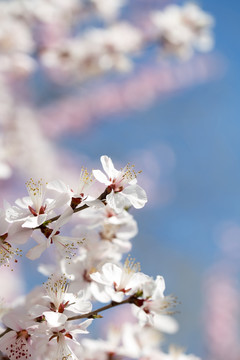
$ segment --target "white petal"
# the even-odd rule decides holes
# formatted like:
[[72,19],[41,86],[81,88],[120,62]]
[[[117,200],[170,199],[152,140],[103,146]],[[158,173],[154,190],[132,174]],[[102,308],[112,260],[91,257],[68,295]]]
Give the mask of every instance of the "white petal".
[[142,208],[145,204],[147,201],[147,196],[145,191],[138,185],[129,185],[122,191],[122,195],[126,196],[127,198],[135,208]]
[[73,214],[73,209],[70,207],[68,207],[61,215],[55,223],[53,231],[51,235],[51,237],[54,236],[61,226],[65,225],[70,219]]
[[29,313],[31,316],[37,318],[37,317],[42,316],[43,312],[45,312],[49,310],[50,309],[45,306],[38,304],[34,305],[31,309],[30,307]]
[[52,181],[47,184],[47,187],[49,190],[53,190],[61,193],[67,192],[69,191],[68,187],[63,181],[59,180],[54,180]]
[[[56,199],[51,200],[47,205],[47,210],[45,210],[49,213],[52,210],[56,208],[59,208],[67,204],[70,199],[70,195],[67,193],[62,193],[58,195]],[[50,200],[48,199],[46,199],[46,202]]]
[[4,315],[2,319],[2,321],[5,325],[11,329],[18,331],[22,329],[21,328],[18,322],[18,320],[16,316],[16,313],[10,313],[5,315]]
[[85,202],[89,207],[96,208],[96,209],[103,208],[104,206],[103,202],[101,200],[97,199],[91,200],[89,196]]
[[89,275],[90,276],[92,280],[96,281],[98,283],[106,285],[109,285],[109,281],[105,279],[105,277],[99,272],[95,272]]
[[101,159],[102,166],[104,170],[108,176],[108,177],[112,179],[116,177],[118,174],[120,172],[115,169],[113,164],[111,158],[107,157],[109,156],[103,155],[105,156],[101,156],[100,161]]
[[92,172],[94,176],[99,182],[104,184],[106,185],[110,185],[111,183],[106,176],[101,170],[93,170]]
[[43,314],[45,317],[48,323],[51,327],[56,327],[64,325],[67,320],[67,316],[61,313],[59,313],[52,311],[46,311],[48,312],[44,312]]
[[130,203],[127,197],[123,195],[121,194],[123,193],[115,193],[112,191],[108,196],[107,194],[106,200],[108,204],[111,208],[115,210],[115,212],[120,213],[124,208],[126,206]]
[[102,272],[105,278],[108,279],[109,283],[114,284],[112,283],[116,282],[117,286],[120,282],[122,274],[122,269],[118,266],[116,264],[110,263],[105,263],[102,268]]
[[71,333],[75,334],[84,333],[88,333],[88,331],[86,331],[87,327],[91,324],[93,320],[91,319],[89,319],[79,324],[74,326],[74,324],[72,327],[70,331],[71,331]]
[[153,293],[152,298],[153,299],[163,298],[164,297],[165,283],[164,278],[162,276],[158,275],[155,281],[155,286],[156,286]]
[[77,299],[76,298],[75,303],[71,303],[73,304],[67,307],[68,310],[76,313],[83,314],[90,312],[92,309],[92,305],[90,301],[84,301],[81,299]]
[[26,243],[29,238],[31,237],[33,230],[28,228],[22,228],[19,223],[13,223],[9,229],[8,234],[8,242],[10,242],[16,244],[22,244]]
[[47,241],[46,241],[42,243],[38,245],[37,245],[29,250],[26,255],[26,257],[32,260],[34,260],[40,257],[41,255],[48,246],[47,247],[48,243]]
[[155,314],[153,317],[153,326],[157,329],[163,332],[167,333],[172,334],[178,331],[179,327],[178,322],[172,317],[167,315],[163,315]]
[[34,228],[40,226],[47,218],[47,214],[40,214],[42,215],[34,216],[29,216],[26,221],[22,224],[22,227],[29,228]]
[[9,331],[9,332],[4,335],[4,336],[0,338],[0,350],[4,352],[4,353],[6,352],[6,348],[8,348],[12,345],[10,344],[14,344],[16,340],[16,336],[17,336],[15,331]]

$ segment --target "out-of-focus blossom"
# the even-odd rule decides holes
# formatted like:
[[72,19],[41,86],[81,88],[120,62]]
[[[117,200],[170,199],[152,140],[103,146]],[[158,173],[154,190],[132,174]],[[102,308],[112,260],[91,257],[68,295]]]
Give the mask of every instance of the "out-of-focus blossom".
[[109,21],[116,19],[122,6],[126,3],[126,0],[91,0],[91,1],[94,5],[96,8],[97,12],[107,20]]
[[134,27],[126,23],[120,23],[106,29],[91,29],[82,36],[64,40],[57,45],[41,52],[41,61],[58,82],[62,75],[64,80],[66,78],[77,79],[82,81],[94,76],[99,75],[111,70],[128,71],[131,67],[131,63],[130,59],[127,55],[135,52],[140,49],[142,42],[141,32]]
[[6,163],[2,161],[0,161],[0,180],[3,179],[7,179],[11,176],[12,172],[12,171],[9,165]]
[[0,28],[0,45],[1,53],[5,53],[8,54],[20,52],[21,53],[32,53],[34,49],[34,43],[32,37],[31,32],[28,26],[23,22],[16,19],[6,18],[8,19],[1,18],[0,14],[1,23]]
[[151,353],[146,356],[141,357],[140,360],[201,360],[200,358],[195,356],[196,355],[189,354],[185,354],[183,349],[178,347],[172,346],[170,346],[169,351],[169,353],[163,353],[162,351],[156,350],[151,351]]
[[[173,65],[162,63],[157,66],[149,66],[138,71],[129,78],[119,83],[109,82],[86,94],[70,96],[55,102],[42,109],[40,115],[40,121],[42,125],[44,133],[49,137],[56,138],[66,133],[74,133],[76,130],[82,132],[100,122],[111,115],[127,113],[131,111],[138,111],[146,107],[152,102],[161,96],[165,96],[177,90],[188,88],[194,84],[209,81],[211,78],[216,77],[222,72],[222,66],[219,60],[213,56],[205,55],[197,55],[193,60],[189,60],[187,63],[183,62]],[[54,121],[57,117],[58,121]]]
[[169,5],[162,11],[157,11],[152,14],[152,21],[158,32],[158,37],[164,53],[168,53],[179,56],[181,58],[190,58],[195,48],[200,51],[209,51],[213,46],[213,37],[211,31],[214,22],[212,16],[206,13],[193,3],[188,3],[182,7],[175,5]]
[[206,352],[209,359],[225,360],[226,356],[229,360],[238,360],[240,355],[239,336],[239,298],[240,298],[238,285],[239,271],[239,248],[240,226],[234,222],[226,222],[219,225],[215,234],[216,239],[221,250],[221,256],[206,273],[204,284],[204,291],[208,293],[208,297],[205,299],[204,316],[205,340]]

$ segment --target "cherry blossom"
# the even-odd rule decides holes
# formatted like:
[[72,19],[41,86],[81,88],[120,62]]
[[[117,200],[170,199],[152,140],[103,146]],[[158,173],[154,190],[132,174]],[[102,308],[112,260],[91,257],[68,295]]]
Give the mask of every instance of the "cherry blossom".
[[35,181],[31,178],[26,184],[29,195],[29,197],[25,197],[21,199],[16,200],[16,206],[8,206],[6,210],[6,220],[11,223],[19,221],[23,222],[22,226],[28,228],[33,228],[38,227],[51,217],[55,215],[54,209],[58,209],[67,203],[70,197],[66,194],[63,194],[55,199],[51,199],[46,197],[47,187],[47,183],[44,183],[42,179]]
[[160,11],[155,11],[152,15],[152,21],[158,31],[157,35],[161,43],[163,52],[173,54],[184,59],[190,58],[193,53],[194,47],[200,51],[209,51],[213,46],[213,37],[211,31],[214,21],[211,15],[208,14],[201,10],[197,4],[191,3],[186,3],[183,7],[173,4]]
[[107,263],[102,266],[101,272],[96,272],[91,274],[90,276],[93,280],[102,284],[106,286],[105,290],[111,299],[118,302],[122,301],[125,295],[131,295],[133,294],[142,288],[144,282],[147,281],[147,276],[144,274],[139,272],[140,268],[140,263],[135,263],[133,259],[128,256],[122,268],[115,264],[111,263]]
[[49,326],[54,327],[58,327],[65,324],[68,318],[77,314],[81,314],[90,312],[92,308],[92,304],[88,301],[84,300],[84,296],[83,292],[76,295],[68,291],[69,283],[67,279],[64,275],[53,274],[49,279],[45,285],[45,294],[42,298],[42,304],[38,304],[30,309],[31,316],[37,318],[43,315]]
[[6,333],[0,340],[0,351],[6,353],[8,357],[12,360],[25,359],[34,359],[33,353],[32,342],[32,335],[34,331],[34,326],[33,321],[30,326],[26,324],[26,320],[19,318],[19,313],[17,317],[13,312],[12,314],[8,314],[4,315],[3,319],[3,323],[11,329],[11,330]]
[[125,207],[133,206],[138,209],[143,207],[147,201],[147,197],[145,191],[137,184],[137,175],[133,168],[128,165],[123,169],[119,171],[115,169],[111,159],[107,156],[101,156],[101,162],[104,170],[107,176],[100,170],[93,170],[93,174],[98,181],[105,184],[107,188],[109,194],[106,196],[106,200],[109,206],[114,209],[117,213],[121,212]]
[[[143,284],[142,289],[142,293],[143,299],[139,299],[132,308],[133,312],[137,317],[141,325],[149,324],[155,328],[168,333],[175,333],[178,329],[178,323],[171,317],[165,315],[173,314],[172,308],[176,306],[176,298],[170,295],[164,296],[165,284],[164,278],[158,275],[155,281],[151,278]],[[138,307],[134,306],[137,305]]]
[[[18,248],[16,248],[12,245],[17,244],[24,244],[28,240],[32,233],[31,229],[22,228],[21,223],[17,223],[9,224],[5,219],[5,211],[2,209],[0,209],[0,265],[5,264],[9,264],[10,260],[16,256],[22,256],[21,252],[23,252]],[[14,262],[17,262],[16,258]]]
[[53,329],[50,333],[49,343],[53,342],[53,352],[55,349],[55,355],[57,360],[78,360],[79,358],[75,355],[74,351],[76,346],[80,348],[80,345],[76,338],[79,334],[86,334],[89,332],[85,329],[93,322],[89,319],[77,325],[71,324],[65,324],[64,328],[60,329]]
[[73,256],[75,255],[77,251],[79,246],[84,242],[84,238],[67,236],[61,236],[59,230],[63,225],[67,223],[72,216],[73,212],[72,207],[68,207],[58,219],[55,223],[55,226],[52,228],[44,226],[39,231],[34,233],[32,237],[38,244],[29,250],[26,255],[29,259],[34,260],[40,257],[43,252],[53,244],[55,245],[57,250],[59,254],[69,260]]
[[[178,325],[172,314],[172,309],[176,304],[175,297],[170,295],[164,296],[165,282],[162,276],[158,275],[155,280],[140,271],[140,264],[128,256],[122,266],[122,254],[132,247],[130,241],[137,233],[137,225],[133,217],[125,208],[132,205],[136,208],[141,208],[148,201],[145,192],[137,183],[135,171],[128,166],[121,170],[116,170],[110,158],[102,155],[101,160],[106,175],[98,169],[89,174],[86,169],[82,169],[78,186],[75,192],[61,180],[54,180],[47,184],[42,179],[35,182],[32,178],[27,184],[29,197],[18,199],[13,207],[5,201],[5,209],[0,209],[0,263],[9,265],[9,260],[22,251],[13,247],[14,244],[25,244],[30,236],[38,243],[25,254],[29,259],[34,260],[40,257],[51,245],[55,245],[57,264],[40,265],[41,272],[45,275],[52,271],[51,275],[46,283],[12,304],[10,309],[3,308],[2,322],[6,329],[0,328],[0,352],[11,360],[30,359],[43,360],[68,360],[94,360],[98,359],[109,360],[115,355],[143,360],[162,359],[195,359],[177,350],[170,350],[169,355],[157,347],[162,331],[170,334],[177,331]],[[79,335],[88,333],[87,329],[94,319],[102,318],[101,312],[123,304],[131,306],[135,319],[135,325],[127,323],[115,330],[111,330],[107,340],[89,340],[83,341]],[[94,310],[92,304],[95,300],[107,304]],[[62,235],[64,226],[70,232],[70,236]],[[101,192],[98,181],[102,188]]]

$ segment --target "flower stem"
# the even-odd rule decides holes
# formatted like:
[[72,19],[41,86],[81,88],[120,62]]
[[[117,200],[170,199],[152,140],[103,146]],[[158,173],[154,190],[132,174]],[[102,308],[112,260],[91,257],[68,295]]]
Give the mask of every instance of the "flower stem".
[[[101,312],[120,305],[127,304],[127,303],[132,304],[136,302],[137,300],[137,294],[134,294],[121,302],[117,302],[113,301],[111,303],[100,308],[85,314],[78,315],[68,318],[67,321],[82,319],[86,318],[89,319],[101,318],[103,316],[97,315]],[[0,338],[2,337],[10,331],[13,329],[7,328],[4,332],[0,334]]]
[[99,312],[101,312],[117,306],[129,303],[130,304],[135,302],[137,296],[133,295],[129,297],[121,302],[117,302],[113,301],[109,304],[100,308],[85,314],[73,316],[73,317],[68,318],[68,321],[73,320],[88,318],[89,319],[93,319],[102,316],[98,316]]

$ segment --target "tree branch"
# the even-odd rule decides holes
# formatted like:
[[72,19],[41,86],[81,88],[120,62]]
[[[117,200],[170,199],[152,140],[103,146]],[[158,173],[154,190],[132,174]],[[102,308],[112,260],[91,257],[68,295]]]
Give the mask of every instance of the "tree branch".
[[[67,321],[82,319],[86,318],[89,319],[99,318],[101,317],[98,313],[109,309],[117,306],[129,303],[130,304],[136,303],[137,299],[137,294],[135,294],[120,302],[116,302],[112,301],[111,303],[100,308],[92,311],[88,313],[74,316],[67,319]],[[4,332],[0,334],[0,338],[2,337],[10,331],[13,329],[7,328]]]
[[86,318],[91,319],[98,317],[98,313],[109,309],[117,306],[129,303],[129,304],[134,303],[136,299],[137,299],[135,294],[120,302],[117,302],[113,301],[109,304],[98,309],[92,311],[86,314],[78,315],[71,317],[67,319],[68,321],[82,319]]

